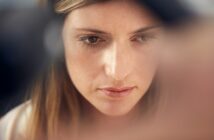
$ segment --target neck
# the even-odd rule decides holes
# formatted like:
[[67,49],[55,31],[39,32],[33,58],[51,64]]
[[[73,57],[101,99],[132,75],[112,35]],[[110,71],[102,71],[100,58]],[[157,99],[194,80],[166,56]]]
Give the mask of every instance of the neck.
[[140,116],[140,112],[139,105],[137,105],[128,113],[122,116],[108,116],[102,113],[95,108],[89,103],[86,101],[85,100],[83,105],[84,113],[84,121],[82,122],[86,123],[82,125],[87,125],[94,128],[109,129],[118,129],[116,130],[123,128],[129,127],[133,125],[139,120]]

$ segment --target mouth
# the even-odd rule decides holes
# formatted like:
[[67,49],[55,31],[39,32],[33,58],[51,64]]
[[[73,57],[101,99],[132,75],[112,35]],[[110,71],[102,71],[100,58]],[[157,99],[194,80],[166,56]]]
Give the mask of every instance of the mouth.
[[131,87],[113,87],[99,88],[98,90],[102,93],[110,97],[115,97],[113,98],[120,97],[124,97],[129,95],[130,94],[131,94],[135,87],[133,86],[129,86]]

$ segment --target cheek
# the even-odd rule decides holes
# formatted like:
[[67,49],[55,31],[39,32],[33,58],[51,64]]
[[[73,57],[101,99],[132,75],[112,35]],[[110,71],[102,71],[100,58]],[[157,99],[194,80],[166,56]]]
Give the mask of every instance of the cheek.
[[89,81],[93,81],[93,79],[95,79],[99,70],[98,61],[97,63],[98,58],[90,53],[89,53],[86,51],[82,51],[81,48],[70,47],[65,46],[65,56],[67,69],[71,79],[76,88],[78,89],[81,94],[86,94],[86,95],[92,91],[93,89],[93,83]]
[[146,59],[144,60],[139,61],[138,67],[135,69],[136,77],[138,77],[138,81],[141,82],[138,84],[143,86],[143,87],[145,86],[149,86],[151,83],[155,75],[157,68],[157,66],[153,63],[155,62],[150,61],[146,61]]
[[137,56],[135,60],[135,65],[133,73],[134,77],[133,79],[139,87],[139,89],[141,93],[145,93],[151,85],[151,84],[156,73],[157,67],[157,61],[156,56],[151,53],[143,54],[144,53],[140,53],[135,56]]
[[136,53],[136,60],[134,60],[138,63],[135,64],[136,68],[141,74],[141,75],[148,76],[154,75],[155,72],[158,66],[159,62],[159,57],[160,59],[158,52],[158,51],[155,47],[151,48],[153,47],[149,48],[148,50],[143,50],[141,53],[140,51]]

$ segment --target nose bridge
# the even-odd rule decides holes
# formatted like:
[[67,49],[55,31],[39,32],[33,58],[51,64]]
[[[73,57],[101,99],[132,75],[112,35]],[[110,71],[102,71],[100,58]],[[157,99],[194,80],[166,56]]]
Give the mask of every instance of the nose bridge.
[[106,54],[105,69],[105,73],[109,76],[116,80],[121,80],[125,79],[130,72],[130,70],[132,67],[129,62],[131,62],[130,57],[127,56],[130,56],[130,51],[129,53],[128,45],[125,45],[124,43],[114,42]]

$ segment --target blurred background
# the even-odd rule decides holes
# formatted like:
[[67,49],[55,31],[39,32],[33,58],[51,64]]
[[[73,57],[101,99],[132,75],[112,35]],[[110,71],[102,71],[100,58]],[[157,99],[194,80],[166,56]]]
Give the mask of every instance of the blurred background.
[[54,17],[52,10],[47,7],[42,8],[38,6],[38,2],[35,0],[0,0],[0,116],[2,116],[11,109],[26,100],[28,95],[26,95],[27,91],[35,77],[45,69],[49,64],[52,58],[51,57],[56,53],[58,53],[58,50],[54,50],[54,46],[50,51],[50,46],[56,45],[58,43],[57,34],[59,37],[59,33],[56,33],[59,28],[59,23]]
[[[139,0],[140,4],[147,5],[150,10],[158,17],[162,20],[165,30],[161,44],[163,57],[161,72],[162,85],[161,96],[157,104],[156,112],[141,129],[148,133],[155,131],[162,134],[162,139],[169,137],[174,140],[177,139],[200,139],[214,140],[214,46],[214,0]],[[0,117],[16,106],[23,102],[27,97],[26,93],[34,78],[47,68],[53,59],[59,55],[61,50],[54,47],[61,43],[60,36],[61,21],[58,18],[48,6],[43,8],[39,7],[36,0],[0,0]]]

